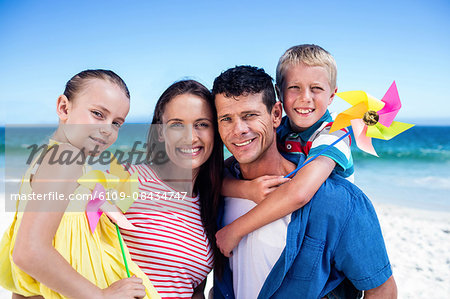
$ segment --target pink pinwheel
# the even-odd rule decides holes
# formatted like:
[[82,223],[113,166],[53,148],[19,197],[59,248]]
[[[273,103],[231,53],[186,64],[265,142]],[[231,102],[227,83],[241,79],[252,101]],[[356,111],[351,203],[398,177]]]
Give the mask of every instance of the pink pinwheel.
[[104,203],[105,190],[103,186],[102,185],[97,183],[94,188],[92,192],[92,198],[88,203],[86,207],[86,216],[88,220],[90,228],[92,233],[94,232],[97,225],[101,216],[102,216],[103,212],[100,208]]
[[[129,278],[130,272],[127,264],[126,255],[124,250],[124,246],[119,228],[128,229],[137,229],[134,225],[129,222],[123,214],[129,207],[133,200],[132,196],[137,188],[137,175],[131,176],[123,170],[117,168],[121,165],[113,166],[111,164],[111,169],[114,174],[107,173],[97,170],[93,170],[82,176],[77,182],[81,185],[92,190],[92,198],[88,203],[86,207],[86,215],[92,234],[94,232],[103,213],[105,213],[108,217],[115,225],[124,263]],[[114,194],[121,196],[121,201],[116,205],[111,204],[105,199],[107,194],[106,189]],[[112,160],[117,163],[115,159]]]
[[92,192],[92,199],[88,203],[86,207],[86,214],[92,234],[94,232],[101,217],[104,211],[109,219],[115,223],[116,230],[121,249],[122,255],[127,273],[128,277],[130,277],[130,273],[127,262],[121,235],[120,232],[119,227],[126,229],[135,229],[136,227],[129,222],[123,214],[118,207],[109,203],[105,200],[106,191],[102,184],[98,183],[97,182]]
[[100,218],[104,212],[108,217],[112,221],[116,224],[121,228],[126,229],[135,229],[136,227],[128,221],[118,207],[109,203],[105,200],[106,194],[105,189],[101,183],[97,183],[94,188],[92,192],[92,200],[89,201],[86,207],[86,214],[92,234],[94,232]]
[[352,107],[337,115],[337,116],[330,130],[330,133],[346,127],[350,127],[347,133],[346,133],[311,158],[307,159],[304,163],[298,165],[296,169],[284,177],[291,177],[296,174],[299,170],[314,160],[353,132],[358,147],[362,150],[373,155],[378,156],[372,144],[371,138],[375,138],[388,140],[405,131],[415,125],[393,121],[398,112],[401,107],[401,104],[395,82],[395,80],[386,93],[381,101],[367,94],[363,91],[353,91],[337,93],[337,95],[352,105]]
[[394,81],[384,96],[381,101],[367,94],[363,91],[352,91],[339,93],[335,94],[340,97],[352,105],[352,107],[339,114],[336,118],[330,130],[332,132],[339,130],[345,127],[351,126],[353,131],[357,146],[362,150],[376,156],[378,156],[372,144],[371,138],[375,138],[388,140],[405,131],[415,125],[393,121],[401,107],[401,104],[396,85]]

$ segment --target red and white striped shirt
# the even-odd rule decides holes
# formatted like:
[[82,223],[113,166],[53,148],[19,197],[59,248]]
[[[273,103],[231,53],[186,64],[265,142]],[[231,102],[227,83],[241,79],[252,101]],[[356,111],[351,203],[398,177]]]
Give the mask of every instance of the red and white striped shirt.
[[174,194],[180,196],[178,192],[160,180],[154,171],[148,165],[130,165],[130,173],[138,172],[140,198],[136,200],[125,214],[128,220],[140,230],[122,230],[122,234],[132,258],[149,278],[162,298],[191,298],[193,294],[193,289],[199,285],[206,277],[213,267],[213,255],[201,219],[199,198],[193,198],[186,196],[182,199],[170,199]]

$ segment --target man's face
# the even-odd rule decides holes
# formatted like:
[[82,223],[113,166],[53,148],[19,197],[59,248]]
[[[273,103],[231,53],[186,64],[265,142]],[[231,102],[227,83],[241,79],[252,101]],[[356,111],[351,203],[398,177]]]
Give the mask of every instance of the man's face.
[[254,162],[262,157],[269,147],[276,142],[276,136],[275,129],[280,124],[281,118],[281,105],[278,101],[270,114],[262,101],[263,93],[243,95],[237,97],[227,97],[223,94],[219,94],[215,96],[215,101],[218,118],[218,126],[220,135],[225,145],[240,164],[246,164]]

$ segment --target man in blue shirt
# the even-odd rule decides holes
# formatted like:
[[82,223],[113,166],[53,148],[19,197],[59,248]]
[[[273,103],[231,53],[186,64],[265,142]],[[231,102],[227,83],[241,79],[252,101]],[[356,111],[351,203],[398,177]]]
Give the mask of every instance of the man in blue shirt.
[[[232,273],[227,263],[224,271],[215,279],[214,298],[233,298],[235,294],[244,299],[249,297],[268,298],[339,298],[340,284],[351,282],[350,286],[365,291],[365,298],[396,298],[397,292],[377,217],[372,205],[367,197],[355,186],[339,176],[332,174],[320,188],[310,202],[275,225],[261,228],[242,239],[237,248],[233,250]],[[265,175],[286,175],[295,169],[295,164],[284,158],[278,151],[276,143],[276,128],[280,125],[282,114],[281,104],[275,100],[271,77],[262,70],[252,67],[237,67],[223,73],[215,80],[213,88],[221,138],[238,163],[232,170],[237,178],[252,179]],[[219,218],[219,227],[248,211],[241,201],[231,198],[222,205],[223,212]],[[249,283],[242,285],[242,281],[253,281],[254,276],[264,283],[256,288]],[[245,288],[251,288],[255,290],[244,298],[242,294],[249,294]],[[278,236],[283,236],[285,244],[280,244]],[[259,270],[268,266],[269,271]],[[270,242],[274,240],[278,240],[275,245]]]

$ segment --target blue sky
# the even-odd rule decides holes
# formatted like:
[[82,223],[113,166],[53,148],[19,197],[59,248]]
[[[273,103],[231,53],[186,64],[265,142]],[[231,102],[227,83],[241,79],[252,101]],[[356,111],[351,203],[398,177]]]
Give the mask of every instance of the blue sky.
[[[274,77],[277,59],[290,46],[305,43],[314,43],[322,46],[333,54],[338,64],[338,86],[340,91],[361,89],[381,99],[392,81],[396,80],[403,106],[397,119],[417,123],[450,123],[450,99],[448,90],[450,86],[450,1],[381,1],[364,3],[316,1],[285,1],[281,3],[269,1],[9,1],[0,1],[0,73],[1,125],[7,124],[56,123],[55,104],[57,97],[63,92],[66,81],[79,71],[89,68],[103,68],[115,70],[126,81],[131,92],[132,103],[128,121],[150,121],[156,99],[172,82],[188,77],[198,80],[210,88],[215,77],[223,71],[236,65],[247,64],[262,67]],[[349,106],[337,97],[330,110],[340,112]]]

